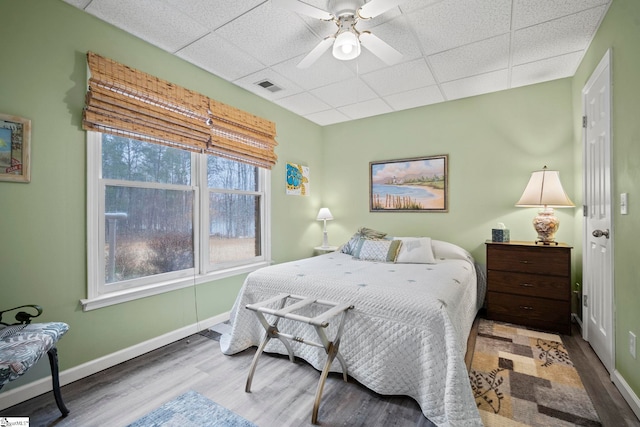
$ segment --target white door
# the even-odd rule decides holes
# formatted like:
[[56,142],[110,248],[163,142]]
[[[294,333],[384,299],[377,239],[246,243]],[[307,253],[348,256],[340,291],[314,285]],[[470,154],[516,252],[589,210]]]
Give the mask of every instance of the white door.
[[614,350],[612,241],[613,237],[612,226],[611,152],[611,53],[609,49],[583,89],[583,109],[585,117],[583,133],[584,143],[584,200],[585,208],[583,250],[583,336],[590,344],[609,372],[613,370]]

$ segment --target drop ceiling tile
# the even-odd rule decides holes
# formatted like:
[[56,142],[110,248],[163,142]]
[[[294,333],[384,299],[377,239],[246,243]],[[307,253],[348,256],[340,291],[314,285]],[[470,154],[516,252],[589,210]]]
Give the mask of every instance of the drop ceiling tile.
[[534,84],[567,77],[573,76],[583,56],[581,51],[516,66],[512,69],[511,84],[511,88]]
[[234,46],[224,39],[218,36],[214,33],[211,33],[206,36],[198,40],[177,52],[176,56],[186,60],[228,81],[232,81],[257,71],[265,68],[265,66],[246,53],[240,51]]
[[[402,54],[402,58],[400,62],[408,62],[421,57],[422,53],[420,48],[410,28],[410,26],[405,17],[398,18],[378,26],[372,29],[371,33],[375,35]],[[354,60],[344,62],[358,75],[366,74],[389,66],[364,47],[360,56]]]
[[[338,30],[338,26],[334,22],[328,21],[324,21],[316,19],[310,17],[294,16],[291,21],[296,20],[300,20],[301,25],[306,25],[319,39],[323,39],[328,36],[336,34]],[[297,23],[294,25],[298,25],[297,21],[294,21]]]
[[292,25],[290,14],[284,14],[281,9],[273,6],[271,2],[267,1],[261,5],[218,29],[215,33],[231,42],[263,63],[269,66],[276,64],[309,51],[321,40],[300,22],[299,25]]
[[431,6],[413,12],[407,16],[423,46],[424,53],[428,55],[509,32],[511,23],[511,0],[494,0],[488,1],[466,0],[449,0],[436,3]]
[[[296,19],[300,19],[318,36],[322,38],[337,32],[338,28],[334,22],[328,21],[324,21],[301,14],[297,14],[297,13],[285,8],[282,8],[282,13],[289,17],[293,22],[297,22]],[[327,0],[304,0],[304,2],[321,10],[327,11]]]
[[394,7],[388,11],[371,19],[364,20],[360,20],[356,28],[361,31],[364,30],[371,30],[376,27],[395,19],[403,14],[398,7]]
[[[400,64],[389,67],[365,48],[357,60],[340,61],[333,58],[329,49],[312,67],[302,70],[295,67],[325,36],[335,33],[337,25],[273,6],[271,0],[63,0],[68,3],[233,83],[322,125],[474,95],[568,76],[573,74],[612,0],[405,0],[389,11],[371,20],[358,22],[358,30],[368,30],[404,55]],[[254,84],[264,78],[285,89],[279,92],[270,92]],[[301,0],[326,11],[329,0]],[[506,62],[507,52],[511,52],[511,60]],[[511,35],[510,47],[506,40]]]
[[421,58],[410,62],[400,64],[373,72],[362,76],[362,79],[381,96],[386,96],[394,93],[403,92],[421,87],[429,86],[436,83],[425,61]]
[[306,90],[310,90],[354,77],[354,73],[345,65],[345,61],[334,59],[329,50],[316,61],[316,62],[306,69],[301,69],[296,66],[307,54],[302,55],[282,63],[273,66],[272,69]]
[[409,61],[421,57],[422,53],[420,48],[411,30],[407,19],[403,17],[399,17],[371,29],[370,32],[400,52],[403,56],[402,62]]
[[208,33],[208,29],[178,10],[162,2],[151,0],[138,0],[134,2],[126,0],[94,0],[84,9],[89,13],[121,29],[169,52],[174,52]]
[[[274,71],[267,68],[235,81],[234,82],[235,84],[271,101],[297,94],[303,91],[302,89],[290,81]],[[256,84],[263,81],[267,80],[282,89],[278,91],[274,92]]]
[[403,13],[414,12],[420,9],[422,9],[447,0],[404,0],[399,6]]
[[356,78],[339,82],[326,86],[312,90],[311,93],[334,108],[369,100],[377,97],[376,93],[360,79]]
[[603,5],[608,4],[610,0],[536,0],[535,2],[530,0],[514,0],[513,11],[513,25],[514,29],[519,29],[558,18],[582,11],[590,8]]
[[429,57],[429,61],[436,77],[439,82],[445,82],[455,80],[462,78],[508,68],[509,60],[510,34],[506,34],[488,39],[436,54]]
[[279,105],[299,115],[303,116],[321,111],[327,110],[331,107],[311,94],[307,92],[304,92],[274,101]]
[[333,109],[319,112],[303,116],[313,122],[321,126],[329,125],[343,122],[351,120],[349,117],[337,111],[337,110]]
[[372,53],[366,49],[362,47],[361,53],[356,59],[347,61],[343,61],[344,65],[345,65],[351,69],[353,73],[357,76],[375,71],[387,67],[387,65],[380,59]]
[[377,98],[370,100],[338,108],[338,110],[352,119],[358,119],[383,114],[388,113],[393,111],[389,105],[379,98]]
[[384,99],[395,111],[399,111],[412,108],[443,102],[445,100],[438,86],[433,86],[425,87],[401,93],[394,94],[384,97]]
[[462,79],[450,82],[444,83],[441,86],[447,100],[459,99],[508,89],[508,70],[501,70],[485,74]]
[[513,41],[513,65],[517,65],[586,49],[591,41],[605,10],[606,6],[600,6],[572,15],[523,29],[515,31]]
[[214,30],[257,6],[265,0],[236,0],[232,1],[214,0],[164,0],[169,4],[181,11],[210,30]]

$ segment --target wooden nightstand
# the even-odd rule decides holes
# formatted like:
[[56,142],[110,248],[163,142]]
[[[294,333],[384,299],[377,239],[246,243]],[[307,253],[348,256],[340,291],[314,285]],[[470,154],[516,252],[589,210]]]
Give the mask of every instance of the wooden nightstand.
[[502,243],[494,242],[487,242],[487,318],[494,320],[503,321],[566,334],[571,334],[571,247],[565,244],[547,245],[515,241]]

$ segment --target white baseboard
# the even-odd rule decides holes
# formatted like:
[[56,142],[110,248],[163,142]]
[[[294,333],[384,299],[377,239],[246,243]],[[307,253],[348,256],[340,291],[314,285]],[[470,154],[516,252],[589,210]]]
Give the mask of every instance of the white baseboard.
[[[126,361],[204,330],[229,319],[231,312],[226,312],[146,341],[60,372],[59,377],[61,386],[71,383]],[[52,390],[51,379],[50,375],[46,377],[6,391],[0,394],[0,411],[32,398],[48,392]]]
[[615,370],[611,376],[612,380],[627,402],[639,420],[640,418],[640,399],[634,392],[629,385],[617,370]]

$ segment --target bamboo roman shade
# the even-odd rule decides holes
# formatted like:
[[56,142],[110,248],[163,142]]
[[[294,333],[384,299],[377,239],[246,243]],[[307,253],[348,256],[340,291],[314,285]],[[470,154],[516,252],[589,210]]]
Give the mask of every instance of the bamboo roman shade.
[[274,123],[211,99],[205,96],[103,57],[92,52],[87,52],[88,64],[91,73],[83,118],[83,129],[117,135],[198,152],[205,152],[270,169],[278,159],[274,151],[276,144]]

